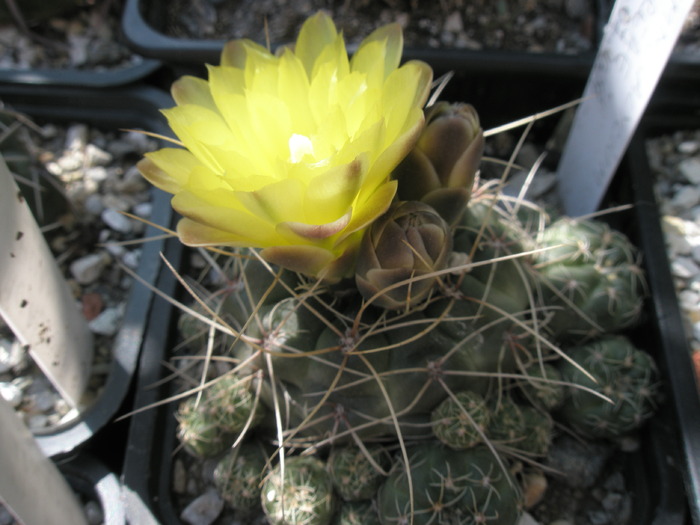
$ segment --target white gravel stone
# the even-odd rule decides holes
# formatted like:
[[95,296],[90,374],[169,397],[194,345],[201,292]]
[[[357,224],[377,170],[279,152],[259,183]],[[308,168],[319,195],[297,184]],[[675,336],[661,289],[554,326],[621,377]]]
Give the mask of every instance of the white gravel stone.
[[133,213],[137,216],[145,219],[150,218],[152,211],[153,206],[151,202],[144,202],[140,203],[133,207]]
[[689,209],[695,207],[700,201],[700,189],[693,186],[684,186],[679,189],[669,203],[672,209],[681,210]]
[[700,158],[696,157],[692,157],[682,161],[678,166],[679,170],[688,182],[692,184],[700,184]]
[[110,153],[99,148],[93,144],[88,144],[85,149],[85,159],[86,166],[92,167],[99,166],[104,166],[112,161],[112,156]]
[[132,229],[132,224],[130,219],[116,210],[111,208],[107,208],[102,212],[101,217],[105,224],[111,228],[111,229],[121,233],[129,233]]
[[97,280],[102,272],[107,262],[107,258],[102,253],[94,253],[75,260],[70,266],[70,272],[77,282],[84,285],[89,284]]
[[85,177],[91,181],[100,182],[106,180],[108,176],[108,172],[104,166],[96,166],[88,168],[84,171]]
[[95,193],[91,193],[85,200],[84,205],[87,212],[93,215],[98,216],[104,211],[105,207],[99,194]]
[[677,257],[671,264],[671,271],[674,276],[684,279],[688,279],[700,273],[700,268],[690,257]]
[[89,322],[89,329],[96,334],[110,336],[115,335],[120,326],[123,315],[123,307],[111,307],[104,310],[94,319]]
[[23,393],[21,389],[16,384],[12,383],[4,383],[0,383],[0,396],[6,401],[14,408],[18,407],[21,403],[23,399]]
[[700,147],[700,142],[693,140],[686,140],[679,143],[677,149],[678,152],[685,155],[691,155],[697,152]]
[[688,310],[693,310],[697,309],[700,305],[700,293],[691,289],[686,289],[681,291],[680,291],[678,295],[680,304],[684,308]]
[[223,509],[224,503],[223,499],[219,496],[214,488],[208,490],[200,496],[193,500],[181,513],[180,518],[187,523],[191,525],[211,525],[219,515]]
[[137,249],[135,250],[127,251],[122,257],[122,262],[127,266],[132,269],[136,269],[139,264],[141,254],[141,250]]
[[0,339],[0,374],[8,372],[14,369],[23,367],[26,361],[26,353],[21,346],[16,340]]

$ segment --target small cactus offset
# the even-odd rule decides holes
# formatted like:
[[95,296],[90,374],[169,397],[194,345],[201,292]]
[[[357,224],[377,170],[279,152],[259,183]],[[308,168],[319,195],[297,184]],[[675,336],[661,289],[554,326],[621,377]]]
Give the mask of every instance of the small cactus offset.
[[656,367],[650,355],[638,349],[623,335],[604,337],[594,342],[570,349],[568,353],[574,362],[562,361],[560,367],[562,378],[571,384],[568,390],[568,395],[560,411],[563,420],[583,434],[595,437],[614,438],[636,429],[655,412],[657,393],[657,374]]
[[542,462],[561,427],[596,438],[611,438],[639,427],[655,408],[655,371],[652,359],[621,336],[604,335],[630,327],[640,315],[644,285],[637,252],[626,237],[599,221],[561,219],[551,224],[541,207],[500,193],[498,184],[478,179],[484,136],[474,106],[441,102],[424,109],[433,72],[419,61],[400,65],[402,36],[398,24],[373,31],[350,60],[332,20],[321,12],[305,23],[296,45],[275,54],[245,39],[227,44],[220,68],[211,67],[209,81],[185,77],[172,88],[177,105],[166,114],[186,149],[167,148],[149,155],[138,167],[155,185],[174,194],[173,205],[183,216],[176,233],[185,244],[198,247],[225,246],[226,252],[211,257],[213,268],[227,283],[211,289],[194,311],[214,313],[215,345],[196,323],[180,321],[183,338],[203,357],[196,381],[211,377],[212,368],[228,370],[225,376],[182,402],[178,415],[180,439],[190,453],[219,460],[213,480],[229,506],[242,512],[262,513],[274,525],[432,524],[517,525],[524,501],[514,471],[518,462]]
[[334,487],[343,500],[350,501],[372,500],[385,477],[390,465],[390,459],[388,453],[382,445],[370,445],[364,450],[354,446],[348,446],[338,447],[332,450],[327,462],[328,471],[331,477]]
[[452,523],[502,525],[512,525],[516,523],[520,512],[521,494],[516,482],[502,466],[492,452],[483,446],[458,451],[449,449],[437,443],[424,443],[409,450],[409,469],[402,460],[398,461],[393,472],[382,486],[377,497],[380,518],[383,525],[412,522],[417,525],[425,525],[433,523]]
[[262,507],[271,525],[326,525],[330,523],[335,509],[336,499],[333,490],[332,483],[323,463],[315,457],[296,456],[287,459],[272,470],[269,474],[262,488]]
[[214,472],[214,483],[220,495],[234,510],[249,511],[260,508],[262,481],[268,459],[264,451],[262,444],[254,441],[247,441],[228,451],[218,462]]
[[454,449],[468,449],[483,441],[484,433],[491,415],[485,399],[479,393],[468,391],[457,392],[454,398],[447,398],[434,409],[431,416],[433,432],[441,442]]
[[552,308],[548,326],[555,336],[576,341],[580,341],[625,328],[635,323],[639,316],[642,306],[641,294],[644,284],[637,250],[623,234],[612,230],[604,223],[599,221],[562,218],[545,229],[538,241],[539,246],[547,249],[538,254],[535,263],[542,284],[544,304]]

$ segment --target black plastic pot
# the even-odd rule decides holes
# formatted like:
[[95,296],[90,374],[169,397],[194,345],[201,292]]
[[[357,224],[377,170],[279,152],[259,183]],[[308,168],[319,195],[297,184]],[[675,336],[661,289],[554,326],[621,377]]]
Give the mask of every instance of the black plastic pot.
[[143,80],[157,71],[162,65],[159,60],[139,58],[133,65],[99,71],[71,69],[0,69],[0,83],[32,85],[42,85],[103,88],[124,86]]
[[120,482],[117,475],[111,471],[100,461],[90,455],[82,454],[77,457],[59,465],[59,468],[71,487],[81,500],[94,501],[100,504],[103,517],[103,525],[123,525],[127,523],[125,509],[122,498]]
[[[690,407],[681,406],[683,393],[694,392],[695,385],[679,348],[674,345],[679,336],[675,332],[680,322],[677,311],[673,312],[675,297],[669,297],[668,264],[658,256],[664,251],[655,203],[651,194],[648,170],[637,146],[633,146],[620,168],[606,198],[607,205],[633,203],[634,207],[611,218],[613,225],[628,234],[642,250],[652,296],[646,305],[644,322],[630,334],[637,343],[654,355],[662,371],[664,388],[668,395],[657,414],[640,432],[641,445],[638,451],[624,454],[624,471],[627,489],[633,493],[634,506],[629,525],[688,525],[690,499],[699,497],[694,487],[700,456],[696,444],[700,438],[698,429],[700,409],[691,413],[698,396],[689,401]],[[171,499],[171,463],[177,442],[175,435],[174,402],[141,411],[132,417],[123,478],[128,517],[132,522],[142,524],[176,524],[180,522]],[[561,83],[555,96],[563,100],[551,100],[553,78],[511,77],[508,83],[501,76],[458,70],[457,79],[442,98],[448,100],[465,100],[475,105],[487,128],[551,107],[550,102],[561,103],[578,97],[584,85]],[[157,298],[150,313],[142,355],[134,406],[138,410],[166,399],[173,394],[170,382],[163,381],[171,372],[163,366],[176,343],[175,326],[179,311],[162,298]],[[159,275],[158,288],[170,296],[177,293],[177,282],[170,272]],[[182,262],[183,248],[172,239],[166,247],[166,254],[176,268]],[[551,134],[552,121],[532,129],[536,137],[539,132],[544,140]],[[684,490],[684,474],[688,482]]]
[[[166,0],[127,0],[122,21],[123,32],[130,46],[142,56],[160,59],[166,63],[184,66],[199,66],[206,63],[218,64],[224,40],[178,38],[167,35],[164,28],[165,20],[164,12],[171,6]],[[455,50],[404,49],[404,57],[424,59],[438,70],[444,65],[454,65],[456,61],[467,67],[488,68],[495,70],[517,72],[525,71],[533,73],[557,71],[564,75],[573,74],[585,77],[590,69],[595,53],[595,46],[591,51],[577,55],[564,55],[552,53],[543,53]],[[595,0],[596,32],[596,46],[599,41],[610,10],[609,0]]]
[[660,364],[664,369],[667,377],[667,393],[671,398],[681,438],[679,451],[684,465],[683,472],[692,524],[700,525],[700,389],[695,376],[690,347],[688,343],[668,258],[665,247],[658,242],[663,238],[659,213],[655,203],[652,174],[646,155],[644,139],[681,130],[700,130],[700,106],[688,98],[675,98],[675,105],[666,107],[664,114],[652,113],[647,115],[630,147],[632,182],[636,194],[640,220],[638,227],[641,243],[657,249],[645,251],[654,312],[658,322],[657,329],[659,341],[662,348]]
[[[113,130],[138,128],[168,135],[169,131],[158,109],[172,105],[170,97],[161,91],[151,88],[131,88],[106,90],[77,89],[53,86],[49,87],[6,85],[0,87],[0,99],[6,105],[39,121],[48,122],[84,122],[103,129]],[[59,457],[69,454],[90,440],[101,430],[108,426],[127,398],[138,362],[145,331],[145,323],[154,294],[143,283],[133,282],[121,326],[114,340],[112,364],[101,394],[78,418],[60,427],[34,434],[43,452],[49,457]],[[164,240],[144,242],[137,274],[145,283],[154,284],[163,264],[158,253],[163,250]],[[158,190],[153,190],[153,208],[151,220],[156,224],[169,226],[172,215],[168,195]],[[149,226],[144,234],[146,238],[157,236],[161,231]],[[108,454],[117,453],[112,449]]]

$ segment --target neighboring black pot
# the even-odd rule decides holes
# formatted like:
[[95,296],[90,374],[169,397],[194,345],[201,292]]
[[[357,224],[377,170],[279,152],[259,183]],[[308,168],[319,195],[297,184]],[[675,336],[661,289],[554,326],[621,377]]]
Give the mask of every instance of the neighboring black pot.
[[[165,0],[127,0],[122,21],[123,32],[130,46],[142,56],[160,59],[166,63],[184,66],[199,66],[206,63],[218,64],[225,40],[179,38],[168,36],[164,29],[165,20],[164,11],[172,5]],[[477,68],[487,67],[494,70],[517,72],[526,71],[532,73],[558,71],[565,75],[572,73],[585,77],[592,64],[595,53],[595,46],[591,51],[577,55],[564,55],[552,53],[535,53],[512,51],[507,52],[483,50],[452,50],[404,49],[404,57],[408,59],[415,58],[426,60],[438,69],[444,64],[454,64],[455,60]],[[610,12],[610,0],[595,0],[596,30],[596,47],[601,37],[604,25]]]
[[75,458],[58,465],[59,469],[81,501],[96,501],[101,507],[103,518],[103,525],[123,525],[127,524],[125,508],[122,497],[121,486],[118,477],[101,462],[90,455],[82,454]]
[[124,86],[143,80],[156,72],[162,65],[159,60],[151,59],[140,59],[132,65],[116,68],[97,71],[91,70],[65,69],[0,69],[0,83],[12,83],[28,85],[42,85],[103,88]]
[[[668,283],[663,280],[669,265],[658,256],[664,250],[654,201],[648,190],[650,184],[648,171],[638,168],[644,165],[644,159],[634,147],[620,168],[606,198],[608,205],[634,203],[634,207],[611,218],[613,225],[628,234],[642,251],[652,297],[646,304],[644,323],[630,335],[644,348],[650,351],[660,365],[664,387],[670,394],[657,414],[640,432],[641,445],[638,451],[624,455],[626,485],[634,494],[634,510],[628,525],[687,525],[688,506],[682,473],[697,472],[700,453],[693,457],[700,434],[695,430],[700,420],[684,407],[676,393],[694,391],[694,381],[684,371],[677,373],[672,365],[679,359],[679,349],[673,346],[674,331],[681,320],[668,307]],[[174,451],[178,445],[175,434],[174,402],[147,409],[174,394],[171,382],[164,381],[171,371],[164,366],[177,342],[175,326],[179,311],[162,298],[156,298],[149,316],[148,329],[143,348],[134,405],[135,410],[143,410],[132,416],[123,476],[128,519],[139,524],[176,524],[181,523],[171,500],[171,465]],[[577,98],[583,85],[558,84],[555,79],[514,77],[504,84],[502,77],[458,70],[460,81],[455,81],[442,98],[448,100],[465,100],[477,106],[486,128],[547,108],[553,93],[545,87],[557,84],[558,103]],[[172,238],[166,246],[166,256],[177,269],[182,262],[184,249]],[[158,279],[158,288],[170,297],[177,293],[177,281],[167,270]],[[551,120],[540,132],[543,138],[551,136]],[[686,455],[678,452],[688,448]],[[536,125],[532,133],[539,133]]]
[[665,373],[667,394],[671,397],[670,404],[673,408],[681,439],[679,443],[685,486],[691,518],[694,525],[700,525],[700,387],[697,383],[691,349],[688,342],[668,258],[663,239],[659,212],[655,201],[653,177],[645,149],[645,139],[682,130],[700,130],[700,104],[691,97],[675,96],[675,104],[670,105],[667,97],[663,113],[647,113],[630,147],[632,183],[636,198],[639,220],[637,227],[641,244],[648,247],[644,251],[655,317],[659,320],[656,329],[661,350],[659,364]]
[[[171,97],[161,91],[151,88],[133,88],[96,90],[49,86],[0,85],[0,99],[7,106],[38,120],[54,122],[84,122],[103,129],[113,130],[138,128],[165,135],[171,134],[159,109],[173,105]],[[108,425],[120,409],[130,391],[133,376],[137,366],[145,331],[145,324],[154,293],[142,283],[134,282],[130,291],[121,326],[115,338],[112,353],[114,358],[101,394],[78,418],[62,426],[34,434],[43,452],[50,457],[58,457],[70,453],[88,441],[99,431]],[[149,284],[154,284],[163,264],[158,253],[164,249],[163,239],[144,242],[137,272],[140,279]],[[153,190],[153,207],[151,219],[155,224],[169,226],[173,213],[169,201],[170,196],[158,190]],[[144,233],[145,238],[157,236],[163,232],[149,226]]]

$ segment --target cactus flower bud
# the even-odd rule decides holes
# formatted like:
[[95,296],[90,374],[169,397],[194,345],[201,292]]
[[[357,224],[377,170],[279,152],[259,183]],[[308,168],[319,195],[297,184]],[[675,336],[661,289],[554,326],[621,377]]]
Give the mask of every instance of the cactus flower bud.
[[482,156],[484,145],[484,139],[477,112],[472,105],[443,102],[430,107],[426,113],[426,125],[416,146],[394,171],[394,177],[399,182],[398,195],[401,200],[419,200],[432,205],[449,224],[455,224],[460,217],[470,197],[472,184]]
[[[362,242],[356,269],[356,284],[363,297],[378,306],[388,309],[398,310],[412,307],[427,297],[437,280],[435,276],[430,277],[429,273],[446,268],[449,255],[452,249],[452,238],[449,227],[436,211],[426,204],[414,201],[393,204],[387,213],[378,219],[367,232]],[[405,281],[401,286],[391,286]],[[417,277],[421,279],[411,280]]]

